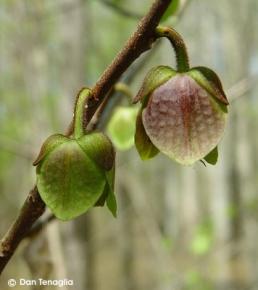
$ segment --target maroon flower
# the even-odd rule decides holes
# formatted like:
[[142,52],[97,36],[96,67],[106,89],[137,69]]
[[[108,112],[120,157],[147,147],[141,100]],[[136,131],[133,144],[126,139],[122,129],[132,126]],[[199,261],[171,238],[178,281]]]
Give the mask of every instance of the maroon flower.
[[151,70],[145,79],[143,85],[134,101],[141,100],[142,106],[137,119],[135,139],[136,146],[142,159],[147,159],[153,157],[160,151],[181,164],[190,165],[203,158],[215,148],[219,142],[224,132],[226,120],[228,102],[219,79],[215,73],[209,69],[202,67],[197,67],[183,73],[179,73],[168,67],[164,66],[160,66]]

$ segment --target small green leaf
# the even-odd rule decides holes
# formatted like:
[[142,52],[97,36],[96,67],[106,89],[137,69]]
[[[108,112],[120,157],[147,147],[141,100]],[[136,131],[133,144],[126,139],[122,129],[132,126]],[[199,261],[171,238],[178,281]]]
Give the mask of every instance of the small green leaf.
[[83,151],[102,168],[106,170],[110,170],[113,166],[115,157],[115,152],[112,144],[108,137],[105,134],[97,132],[96,133],[92,133],[84,135],[84,136],[77,140]]
[[171,68],[167,66],[159,66],[150,70],[148,74],[146,76],[143,82],[143,84],[138,93],[133,100],[133,103],[137,103],[140,99],[144,107],[147,104],[148,98],[151,93],[151,92],[171,78],[177,74],[178,73]]
[[216,146],[213,150],[204,157],[204,160],[210,164],[215,165],[217,163],[218,159],[218,147]]
[[168,7],[166,11],[161,19],[161,22],[165,22],[167,20],[176,13],[180,5],[178,4],[180,4],[180,0],[173,0],[169,6]]
[[113,114],[109,122],[107,127],[108,133],[116,148],[120,150],[127,150],[134,146],[134,141],[135,125],[138,108],[132,107],[118,107]]
[[157,155],[159,152],[159,150],[155,147],[146,133],[142,121],[142,109],[138,114],[136,124],[135,141],[135,145],[140,156],[142,160],[145,160],[150,159]]
[[64,143],[54,148],[42,161],[37,171],[37,186],[42,199],[55,215],[58,218],[62,220],[68,220],[76,217],[82,214],[95,205],[103,192],[106,182],[105,172],[99,168],[80,147],[76,140],[69,140]]
[[55,147],[69,140],[69,138],[61,134],[55,134],[53,135],[52,135],[46,139],[42,146],[38,156],[34,162],[33,163],[34,166],[38,165]]

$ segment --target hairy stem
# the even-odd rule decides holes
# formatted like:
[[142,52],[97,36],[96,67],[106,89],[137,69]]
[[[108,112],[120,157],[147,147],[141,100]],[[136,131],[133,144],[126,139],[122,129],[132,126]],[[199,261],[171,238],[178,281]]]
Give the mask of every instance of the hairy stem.
[[74,136],[76,140],[85,134],[85,130],[84,129],[85,127],[83,123],[84,123],[84,121],[83,117],[85,109],[87,109],[87,99],[89,98],[90,94],[90,89],[86,88],[82,88],[78,94],[75,104],[74,109]]
[[2,272],[11,257],[15,251],[20,242],[26,235],[29,230],[36,220],[44,213],[45,209],[45,205],[39,195],[36,186],[30,192],[23,205],[17,218],[1,241],[0,246],[0,273]]
[[177,66],[177,70],[180,72],[185,72],[189,70],[189,59],[186,46],[180,34],[175,30],[173,28],[167,27],[158,26],[156,29],[157,37],[164,37],[168,38],[172,45],[174,49],[176,56]]

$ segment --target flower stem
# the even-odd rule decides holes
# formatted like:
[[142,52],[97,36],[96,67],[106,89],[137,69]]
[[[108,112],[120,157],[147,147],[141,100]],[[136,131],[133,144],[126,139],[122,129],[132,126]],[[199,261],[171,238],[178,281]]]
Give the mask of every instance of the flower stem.
[[172,45],[174,49],[176,55],[177,69],[178,72],[185,72],[189,70],[189,60],[186,46],[183,39],[179,33],[172,28],[168,27],[158,26],[156,30],[157,37],[164,37],[168,38]]
[[88,88],[83,88],[78,94],[77,99],[75,104],[74,113],[74,138],[77,139],[84,135],[85,134],[85,130],[83,122],[83,117],[85,108],[87,105],[87,100],[91,94],[91,90]]

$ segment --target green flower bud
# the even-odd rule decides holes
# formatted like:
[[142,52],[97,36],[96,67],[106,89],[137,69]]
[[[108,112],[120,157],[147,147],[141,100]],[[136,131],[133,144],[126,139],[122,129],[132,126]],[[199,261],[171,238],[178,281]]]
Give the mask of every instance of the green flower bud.
[[[48,138],[43,145],[39,156],[33,164],[37,166],[37,186],[41,197],[53,213],[61,220],[69,220],[85,212],[96,204],[103,194],[106,198],[110,195],[114,196],[114,165],[115,155],[112,144],[104,134],[100,133],[93,133],[83,136],[77,140],[69,138],[59,134],[53,135]],[[113,213],[115,216],[115,209]]]
[[153,157],[160,151],[179,163],[186,165],[190,165],[199,160],[206,157],[206,161],[213,164],[216,163],[217,146],[223,134],[225,128],[228,102],[219,79],[213,71],[204,67],[196,67],[184,72],[178,72],[167,66],[160,66],[151,70],[146,77],[142,86],[138,94],[135,98],[135,102],[141,100],[142,104],[142,108],[138,116],[136,124],[135,144],[142,159],[147,159]]
[[114,216],[116,216],[116,203],[114,193],[115,159],[115,152],[111,141],[102,133],[84,133],[83,124],[83,109],[90,93],[89,89],[83,89],[78,96],[75,108],[75,115],[74,120],[75,128],[73,136],[69,137],[59,134],[52,135],[45,141],[38,156],[33,165],[37,166],[36,170],[37,178],[37,185],[40,196],[56,217],[62,220],[68,220],[76,217],[84,213],[92,207],[96,205],[102,205],[106,202],[108,207]]

